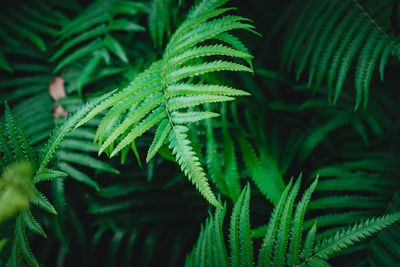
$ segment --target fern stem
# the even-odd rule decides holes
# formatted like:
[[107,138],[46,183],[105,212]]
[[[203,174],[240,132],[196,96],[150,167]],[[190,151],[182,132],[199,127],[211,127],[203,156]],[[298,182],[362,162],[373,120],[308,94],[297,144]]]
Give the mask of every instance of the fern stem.
[[368,11],[360,4],[358,0],[352,0],[355,4],[362,12],[375,27],[388,39],[389,39],[391,43],[395,43],[395,40],[382,29],[382,27],[377,24],[374,18],[372,18]]

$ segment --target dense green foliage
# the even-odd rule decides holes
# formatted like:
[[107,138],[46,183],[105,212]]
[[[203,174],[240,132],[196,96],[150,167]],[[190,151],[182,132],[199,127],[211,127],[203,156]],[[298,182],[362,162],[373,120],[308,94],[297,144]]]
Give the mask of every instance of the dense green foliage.
[[298,0],[294,1],[162,0],[141,1],[125,0],[68,1],[36,0],[32,1],[16,1],[0,11],[0,92],[2,113],[0,123],[0,266],[333,266],[396,266],[400,264],[400,160],[398,71],[400,54],[399,2],[394,0]]

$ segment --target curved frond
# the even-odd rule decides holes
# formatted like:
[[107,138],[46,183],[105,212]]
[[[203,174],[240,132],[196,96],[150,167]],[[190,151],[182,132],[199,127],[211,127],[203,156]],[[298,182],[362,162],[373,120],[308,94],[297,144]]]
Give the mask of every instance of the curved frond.
[[[202,82],[202,75],[218,71],[240,71],[253,72],[250,68],[242,64],[225,60],[215,60],[207,61],[204,57],[226,56],[230,58],[238,58],[247,59],[251,58],[250,54],[236,48],[220,44],[210,45],[200,45],[206,41],[216,41],[217,35],[236,29],[246,29],[250,30],[254,27],[247,23],[247,19],[238,16],[228,15],[224,17],[217,17],[230,9],[215,9],[226,1],[212,1],[212,4],[201,3],[191,11],[199,14],[194,18],[191,12],[186,21],[175,31],[166,47],[162,59],[154,63],[145,71],[136,77],[129,86],[106,99],[89,112],[77,126],[87,121],[100,112],[111,107],[101,123],[96,136],[101,144],[100,153],[113,144],[117,145],[112,149],[111,156],[115,155],[152,128],[161,125],[157,133],[149,154],[148,159],[152,157],[162,144],[167,135],[170,148],[176,156],[181,167],[188,177],[199,189],[202,194],[213,204],[219,206],[215,197],[210,190],[205,174],[187,139],[185,125],[192,122],[217,116],[213,113],[204,113],[194,110],[186,110],[190,108],[197,108],[207,103],[223,102],[233,100],[233,96],[247,95],[246,92],[228,87],[215,84],[207,84]],[[106,137],[104,133],[109,124],[135,104],[136,105],[125,117],[120,125],[112,130],[110,134]],[[160,39],[160,35],[155,35],[155,30],[152,37]],[[156,1],[152,5],[159,5]],[[198,83],[191,83],[197,79]],[[170,124],[167,128],[166,121]]]

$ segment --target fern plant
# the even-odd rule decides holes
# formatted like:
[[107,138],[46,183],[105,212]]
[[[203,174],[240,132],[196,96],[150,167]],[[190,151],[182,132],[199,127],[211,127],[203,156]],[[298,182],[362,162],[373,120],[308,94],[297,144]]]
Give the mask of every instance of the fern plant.
[[[255,184],[262,194],[272,203],[276,205],[285,186],[281,171],[276,162],[269,153],[268,147],[260,142],[257,142],[256,148],[250,141],[249,135],[256,134],[251,131],[248,133],[237,119],[233,125],[227,124],[230,119],[229,110],[224,102],[221,108],[222,125],[214,126],[212,120],[205,121],[206,135],[206,141],[205,145],[206,155],[206,165],[211,178],[219,190],[222,194],[228,196],[235,202],[239,196],[241,185],[240,179],[249,177]],[[237,113],[236,105],[231,104],[232,117],[236,117]],[[250,122],[253,118],[247,117],[246,119]],[[216,138],[217,135],[222,135],[222,138]],[[216,144],[223,143],[221,148]]]
[[[64,25],[63,29],[58,34],[58,39],[55,44],[62,44],[60,48],[55,52],[49,60],[50,62],[59,61],[52,72],[56,73],[68,66],[77,61],[82,61],[82,58],[87,58],[84,66],[77,79],[75,90],[81,95],[83,86],[90,81],[89,76],[95,71],[97,66],[103,61],[109,66],[111,59],[110,52],[118,57],[125,65],[129,60],[127,54],[118,39],[113,36],[115,32],[123,32],[128,33],[132,32],[145,31],[144,27],[134,22],[142,12],[148,12],[148,6],[144,3],[136,3],[128,1],[120,1],[98,0],[93,3],[80,13],[75,19]],[[70,53],[71,49],[75,49]]]
[[[145,71],[136,77],[128,87],[118,92],[106,100],[90,112],[78,125],[82,124],[90,119],[103,110],[112,107],[99,125],[96,137],[100,145],[99,154],[111,146],[111,158],[136,140],[135,139],[153,127],[157,126],[155,137],[149,149],[146,160],[151,160],[163,143],[167,141],[181,168],[204,197],[213,205],[220,206],[208,184],[205,173],[187,138],[187,123],[214,117],[218,114],[205,111],[187,111],[188,107],[196,107],[204,103],[228,101],[233,100],[232,96],[248,95],[244,91],[216,84],[204,84],[201,80],[196,82],[204,74],[217,71],[245,71],[252,72],[251,68],[244,65],[225,60],[216,60],[203,63],[202,57],[219,55],[250,60],[251,56],[247,53],[223,44],[207,45],[200,44],[217,38],[230,30],[239,29],[252,30],[252,26],[242,17],[230,15],[219,18],[215,18],[231,9],[219,8],[225,1],[202,1],[190,11],[186,21],[177,29],[167,45],[162,59],[154,63]],[[123,120],[119,126],[116,122],[122,114]]]
[[[14,66],[7,61],[8,54],[22,53],[31,54],[30,51],[21,51],[17,48],[22,48],[26,41],[35,46],[39,51],[44,52],[48,49],[46,42],[46,38],[56,36],[61,26],[68,22],[68,17],[62,12],[51,12],[53,9],[64,10],[79,10],[80,6],[73,0],[69,0],[62,3],[58,3],[53,1],[25,1],[26,6],[21,4],[17,5],[13,4],[2,10],[2,18],[1,23],[3,27],[0,32],[0,41],[3,46],[8,44],[0,53],[0,68],[11,72],[24,66]],[[14,51],[8,48],[14,48]]]
[[[26,176],[21,178],[31,181],[31,190],[21,193],[28,196],[30,202],[39,207],[53,214],[57,214],[55,209],[48,200],[35,186],[37,183],[60,178],[65,178],[66,174],[62,172],[46,168],[64,137],[70,132],[85,113],[103,99],[99,98],[86,105],[78,112],[72,116],[61,126],[56,129],[40,154],[33,149],[27,136],[19,120],[14,117],[6,103],[5,106],[4,126],[6,133],[1,132],[1,155],[2,173],[4,170],[4,182],[11,183],[15,179],[16,183],[20,176],[12,177],[14,172],[17,174],[19,172]],[[35,233],[46,237],[44,230],[32,215],[30,209],[24,209],[17,217],[15,223],[15,236],[12,247],[12,252],[8,262],[13,266],[20,266],[23,260],[33,266],[40,266],[30,250],[26,233],[26,227]],[[28,166],[19,165],[15,165],[9,169],[4,169],[14,162],[19,162],[24,160]],[[16,199],[13,195],[14,200],[22,199],[18,195]],[[10,199],[3,199],[3,201],[10,201]],[[30,178],[29,172],[32,173]]]
[[284,45],[283,60],[285,66],[289,71],[294,64],[297,81],[308,66],[308,87],[313,86],[317,90],[325,79],[329,92],[329,100],[333,99],[333,105],[337,102],[346,80],[349,75],[350,68],[355,65],[354,77],[355,103],[354,110],[363,103],[365,109],[368,100],[370,84],[374,73],[375,68],[378,64],[381,81],[384,77],[384,70],[390,56],[399,57],[399,39],[394,32],[391,21],[399,19],[396,17],[390,18],[391,13],[396,16],[397,12],[391,11],[396,9],[395,1],[390,0],[380,1],[377,5],[375,1],[367,1],[351,0],[341,1],[299,1],[298,5],[303,7],[297,15],[298,9],[292,8],[296,15],[288,32],[288,38]]
[[[327,260],[340,251],[392,224],[400,219],[400,213],[395,213],[366,220],[351,226],[329,237],[316,242],[317,220],[312,227],[303,237],[303,226],[304,218],[312,193],[317,185],[317,178],[306,191],[294,209],[296,196],[299,190],[301,175],[292,187],[292,180],[283,193],[269,220],[261,246],[258,252],[257,266],[330,266]],[[226,209],[217,209],[214,216],[210,216],[200,233],[199,239],[193,250],[188,256],[185,266],[256,266],[254,257],[253,238],[259,234],[251,231],[249,212],[250,190],[246,185],[232,211],[229,229],[229,245],[230,253],[227,252],[227,245],[224,240],[223,225]]]
[[[42,162],[39,167],[36,154],[32,148],[19,121],[14,118],[7,104],[6,103],[5,120],[4,124],[7,131],[5,134],[1,133],[2,170],[4,173],[3,182],[8,183],[17,182],[23,178],[25,181],[25,192],[20,193],[21,196],[9,196],[16,201],[25,196],[28,202],[21,214],[17,216],[15,230],[15,238],[13,244],[12,254],[9,261],[14,266],[18,266],[20,259],[19,254],[23,255],[24,259],[32,265],[39,266],[31,251],[27,242],[26,229],[27,228],[42,236],[46,236],[42,228],[33,217],[28,207],[30,201],[40,207],[51,213],[56,214],[54,207],[49,202],[45,196],[40,193],[34,185],[38,182],[55,178],[65,177],[63,173],[45,168],[47,164]],[[8,169],[4,169],[13,162],[18,162],[25,161],[25,166],[20,164],[8,167]],[[24,176],[17,175],[19,171]],[[2,199],[3,205],[7,199]]]

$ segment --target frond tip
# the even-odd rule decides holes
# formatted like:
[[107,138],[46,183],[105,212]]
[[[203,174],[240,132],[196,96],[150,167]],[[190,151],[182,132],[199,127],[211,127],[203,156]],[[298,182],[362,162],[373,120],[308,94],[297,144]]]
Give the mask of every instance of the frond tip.
[[190,142],[187,138],[186,133],[189,130],[184,126],[176,126],[170,131],[169,138],[170,148],[175,156],[178,162],[185,174],[189,179],[196,187],[205,198],[212,204],[217,207],[222,208],[222,207],[215,197],[211,190],[209,185],[204,171],[197,156],[195,154],[191,146],[190,147]]

